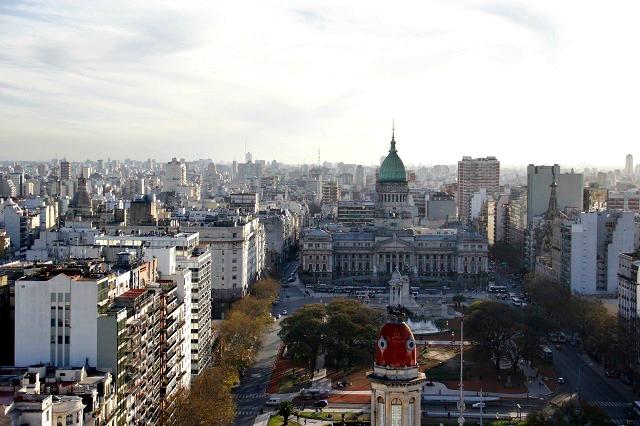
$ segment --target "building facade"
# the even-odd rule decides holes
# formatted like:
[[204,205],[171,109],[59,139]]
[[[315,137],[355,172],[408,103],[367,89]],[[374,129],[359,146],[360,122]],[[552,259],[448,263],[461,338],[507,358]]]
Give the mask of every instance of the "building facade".
[[483,187],[487,194],[496,197],[499,191],[500,171],[500,162],[494,157],[476,158],[464,157],[458,164],[458,191],[457,196],[458,214],[462,223],[468,223],[471,219],[471,201],[473,194],[479,192]]

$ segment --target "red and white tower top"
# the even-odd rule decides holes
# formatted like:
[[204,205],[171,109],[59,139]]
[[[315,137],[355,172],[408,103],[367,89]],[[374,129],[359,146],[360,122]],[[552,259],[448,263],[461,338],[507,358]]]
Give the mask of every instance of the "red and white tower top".
[[414,335],[408,325],[404,322],[387,322],[380,331],[375,350],[375,365],[388,368],[404,368],[417,367],[417,353]]

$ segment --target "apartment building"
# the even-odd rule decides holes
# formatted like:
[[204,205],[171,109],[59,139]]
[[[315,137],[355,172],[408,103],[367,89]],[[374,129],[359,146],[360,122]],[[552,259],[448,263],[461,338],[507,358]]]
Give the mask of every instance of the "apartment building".
[[478,192],[483,188],[486,190],[487,194],[496,197],[499,191],[500,169],[500,163],[495,157],[475,158],[465,156],[462,160],[458,162],[458,191],[457,195],[458,213],[460,220],[464,223],[471,221],[471,201],[473,194]]
[[265,269],[265,262],[266,242],[264,226],[259,219],[251,216],[232,216],[221,215],[211,218],[205,222],[186,222],[182,228],[187,232],[195,231],[199,232],[201,242],[209,245],[211,253],[211,291],[213,318],[222,319],[231,301],[245,296],[249,290],[251,285],[261,277]]

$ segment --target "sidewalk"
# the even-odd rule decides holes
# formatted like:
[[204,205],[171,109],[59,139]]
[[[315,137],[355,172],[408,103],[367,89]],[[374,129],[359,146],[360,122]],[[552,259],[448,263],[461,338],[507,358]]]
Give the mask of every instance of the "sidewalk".
[[[425,386],[422,391],[423,399],[432,400],[439,400],[436,398],[443,398],[448,400],[449,398],[454,397],[457,399],[460,393],[458,389],[448,389],[443,383],[437,382],[433,382],[433,386]],[[489,392],[483,392],[483,398],[495,397],[500,398],[526,398],[530,395],[526,393],[517,394]],[[465,399],[468,397],[480,397],[480,393],[476,391],[464,391]]]
[[531,397],[540,397],[547,396],[553,393],[544,382],[542,376],[539,372],[537,368],[533,368],[528,362],[521,361],[519,365],[524,374],[527,378],[531,378],[531,380],[527,380],[525,384]]

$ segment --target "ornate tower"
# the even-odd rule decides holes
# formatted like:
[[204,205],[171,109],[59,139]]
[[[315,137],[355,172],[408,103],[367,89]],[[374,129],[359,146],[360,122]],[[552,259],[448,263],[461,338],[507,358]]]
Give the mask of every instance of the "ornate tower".
[[[402,300],[403,279],[396,270],[391,281],[391,302],[395,309],[390,310],[399,314],[383,326],[376,342],[374,367],[372,372],[368,374],[372,389],[371,400],[372,426],[417,426],[421,424],[421,391],[426,376],[418,370],[416,342],[411,329],[400,317],[401,308],[405,306],[406,302]],[[394,297],[394,288],[397,292]]]

